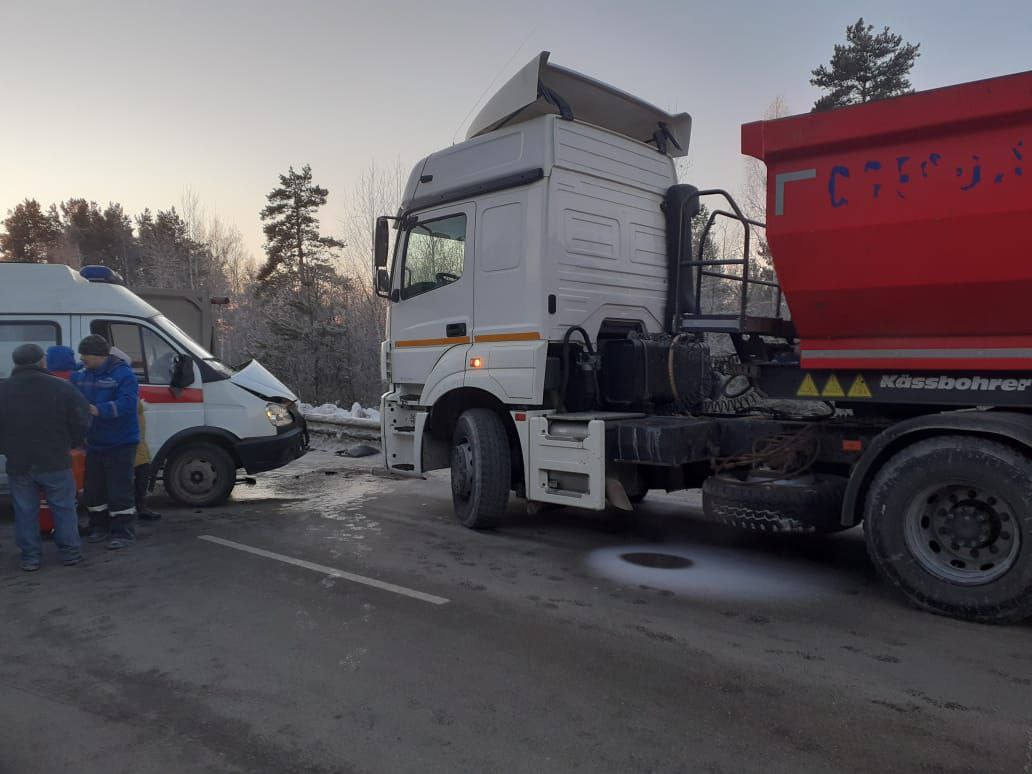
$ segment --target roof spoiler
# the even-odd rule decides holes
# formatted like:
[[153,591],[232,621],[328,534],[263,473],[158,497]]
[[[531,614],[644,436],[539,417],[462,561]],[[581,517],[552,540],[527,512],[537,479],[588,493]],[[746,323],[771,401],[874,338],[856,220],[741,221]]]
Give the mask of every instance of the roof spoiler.
[[672,158],[687,155],[691,130],[691,117],[686,113],[671,114],[634,96],[577,72],[548,62],[550,53],[546,51],[536,56],[495,93],[471,122],[465,138],[470,139],[505,126],[549,114],[556,114],[567,120],[577,120],[596,125],[639,141],[656,145],[657,149]]

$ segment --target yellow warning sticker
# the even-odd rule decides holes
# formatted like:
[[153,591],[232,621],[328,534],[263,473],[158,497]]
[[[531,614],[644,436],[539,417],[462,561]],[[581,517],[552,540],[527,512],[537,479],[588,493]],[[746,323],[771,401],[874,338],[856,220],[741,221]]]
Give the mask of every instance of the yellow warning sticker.
[[806,374],[797,392],[797,397],[811,397],[813,398],[820,397],[820,393],[811,375],[810,374]]
[[845,393],[842,388],[840,383],[836,375],[832,373],[829,377],[821,394],[825,398],[841,398],[845,397]]
[[862,375],[857,375],[854,380],[848,392],[848,397],[853,398],[871,398],[872,394],[865,381]]

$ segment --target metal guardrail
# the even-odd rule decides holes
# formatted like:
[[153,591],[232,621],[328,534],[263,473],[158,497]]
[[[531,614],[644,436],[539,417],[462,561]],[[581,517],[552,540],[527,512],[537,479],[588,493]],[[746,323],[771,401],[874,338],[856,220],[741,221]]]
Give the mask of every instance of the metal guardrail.
[[380,440],[380,420],[364,418],[350,418],[339,417],[307,411],[304,415],[308,426],[309,432],[339,439],[345,438],[361,440]]

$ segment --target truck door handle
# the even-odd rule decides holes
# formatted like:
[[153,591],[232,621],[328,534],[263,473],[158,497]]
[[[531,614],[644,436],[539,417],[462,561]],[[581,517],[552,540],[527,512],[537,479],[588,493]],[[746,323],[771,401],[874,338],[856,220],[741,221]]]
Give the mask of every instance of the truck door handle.
[[452,323],[446,325],[446,333],[447,337],[455,337],[466,336],[467,332],[467,328],[466,323]]

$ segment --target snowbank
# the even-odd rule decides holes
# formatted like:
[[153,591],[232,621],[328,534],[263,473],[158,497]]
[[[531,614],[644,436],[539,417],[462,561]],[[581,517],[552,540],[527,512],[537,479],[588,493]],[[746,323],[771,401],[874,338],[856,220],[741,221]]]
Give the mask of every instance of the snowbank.
[[306,419],[309,431],[314,435],[340,443],[369,442],[378,442],[380,435],[380,416],[378,410],[363,407],[358,403],[354,403],[349,410],[333,404],[324,404],[317,407],[302,403],[301,409]]
[[326,404],[316,407],[302,403],[301,408],[307,420],[346,424],[354,424],[362,426],[379,426],[380,416],[378,409],[363,407],[356,401],[349,409],[342,408],[334,404]]

